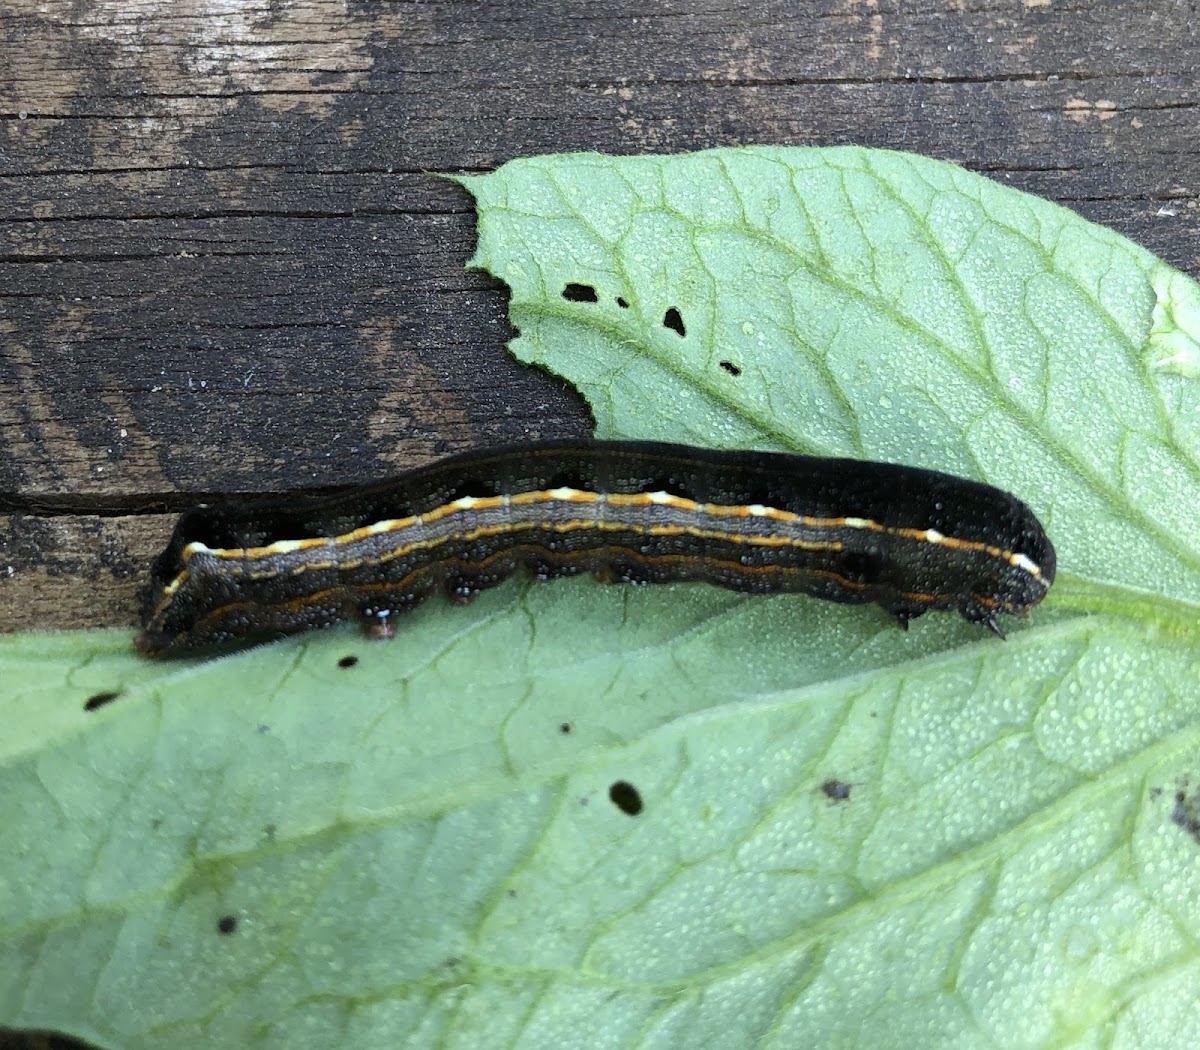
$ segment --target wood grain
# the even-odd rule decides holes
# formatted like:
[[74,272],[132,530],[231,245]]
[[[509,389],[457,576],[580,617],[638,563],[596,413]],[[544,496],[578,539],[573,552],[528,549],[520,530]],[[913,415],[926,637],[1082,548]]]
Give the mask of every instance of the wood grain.
[[587,432],[589,413],[572,390],[508,358],[504,288],[462,267],[473,249],[474,223],[468,195],[428,172],[488,170],[514,156],[559,150],[679,150],[749,142],[870,144],[929,152],[1062,202],[1129,235],[1184,269],[1197,266],[1194,44],[1193,4],[1084,7],[1045,0],[938,3],[551,3],[431,4],[318,0],[232,5],[211,0],[140,0],[108,5],[9,0],[0,28],[0,512],[0,629],[133,624],[136,580],[166,524],[156,518],[206,495],[284,492],[366,481],[465,446]]

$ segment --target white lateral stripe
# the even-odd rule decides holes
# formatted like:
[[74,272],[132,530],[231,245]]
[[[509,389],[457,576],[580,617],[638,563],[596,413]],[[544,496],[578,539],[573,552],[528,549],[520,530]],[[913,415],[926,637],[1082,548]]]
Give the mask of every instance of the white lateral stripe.
[[1035,577],[1041,578],[1041,571],[1039,566],[1024,554],[1017,553],[1012,555],[1010,560],[1011,564],[1026,571]]
[[306,540],[290,540],[278,541],[269,545],[265,549],[273,554],[286,554],[307,547],[313,546],[313,539]]

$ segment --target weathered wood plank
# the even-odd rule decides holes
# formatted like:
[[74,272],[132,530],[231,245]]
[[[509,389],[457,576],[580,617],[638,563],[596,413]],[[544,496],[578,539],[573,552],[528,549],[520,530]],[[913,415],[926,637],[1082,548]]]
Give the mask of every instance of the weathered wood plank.
[[960,162],[1115,226],[1182,267],[1196,266],[1195,193],[1200,166],[1194,137],[1199,90],[1193,75],[1197,35],[1186,5],[1131,4],[1084,8],[1056,0],[956,2],[648,3],[577,5],[541,0],[473,5],[303,0],[288,4],[150,0],[102,5],[9,0],[0,29],[0,509],[25,515],[1,534],[0,629],[131,622],[130,581],[102,568],[106,556],[129,568],[147,563],[151,533],[131,528],[138,512],[176,509],[200,495],[282,491],[363,481],[465,445],[585,431],[587,410],[560,382],[510,361],[503,288],[462,268],[474,241],[468,196],[428,172],[487,169],[513,156],[568,149],[677,150],[744,142],[859,143],[917,150]]

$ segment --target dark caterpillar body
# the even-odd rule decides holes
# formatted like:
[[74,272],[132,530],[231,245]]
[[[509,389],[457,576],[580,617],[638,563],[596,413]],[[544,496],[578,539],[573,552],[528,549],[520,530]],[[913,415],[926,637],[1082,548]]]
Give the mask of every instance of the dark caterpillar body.
[[1000,633],[998,613],[1024,614],[1044,597],[1056,573],[1054,549],[1034,514],[1019,500],[990,486],[940,473],[897,465],[760,452],[711,450],[648,442],[557,442],[455,456],[378,484],[327,498],[202,506],[184,514],[155,566],[137,647],[153,656],[233,644],[364,617],[389,634],[388,619],[441,590],[463,602],[526,567],[543,579],[589,572],[606,581],[642,583],[701,580],[740,591],[803,593],[845,603],[877,602],[904,622],[931,609],[953,610]]

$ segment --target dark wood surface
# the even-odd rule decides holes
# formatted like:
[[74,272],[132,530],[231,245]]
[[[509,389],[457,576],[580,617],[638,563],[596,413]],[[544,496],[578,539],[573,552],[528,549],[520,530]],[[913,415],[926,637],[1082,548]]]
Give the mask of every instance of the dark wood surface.
[[109,0],[5,0],[0,17],[0,513],[0,630],[133,624],[136,590],[176,511],[203,495],[285,492],[368,480],[466,446],[588,431],[589,413],[572,390],[508,358],[505,289],[462,266],[473,250],[474,215],[466,192],[428,173],[487,171],[516,156],[568,150],[677,151],[743,143],[860,144],[930,153],[1061,202],[1136,239],[1185,271],[1198,268],[1196,193],[1200,184],[1196,3],[1055,0],[873,0],[637,2],[326,0]]
[[286,492],[368,480],[465,446],[587,432],[590,415],[572,390],[508,358],[505,289],[463,265],[473,249],[474,217],[467,193],[429,173],[487,171],[513,157],[556,150],[677,151],[737,143],[862,144],[931,153],[1064,203],[1135,238],[1183,269],[1196,266],[1197,109],[1195,4],[979,0],[958,3],[825,0],[814,2],[426,3],[378,0],[52,2],[7,0],[0,21],[0,512],[0,630],[133,624],[136,588],[175,511],[203,495]]

